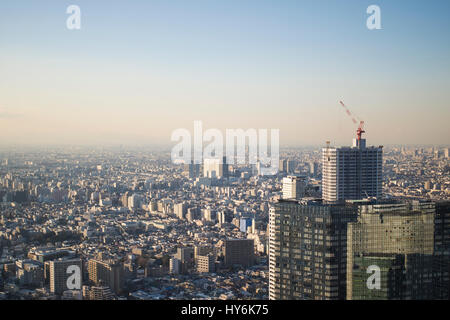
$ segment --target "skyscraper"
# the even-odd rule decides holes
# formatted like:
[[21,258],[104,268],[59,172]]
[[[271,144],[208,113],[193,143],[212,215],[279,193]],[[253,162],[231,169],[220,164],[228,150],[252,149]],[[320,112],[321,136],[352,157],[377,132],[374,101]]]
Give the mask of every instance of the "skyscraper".
[[327,201],[354,200],[372,197],[380,198],[382,194],[382,147],[366,147],[366,139],[354,139],[352,147],[332,147],[328,146],[322,150],[323,171],[322,174],[322,198]]
[[283,184],[282,195],[283,199],[300,199],[305,196],[305,190],[307,182],[306,177],[296,176],[290,176],[283,178]]
[[320,201],[307,201],[281,200],[270,209],[269,228],[269,299],[274,300],[330,300],[345,299],[346,281],[346,257],[347,223],[356,220],[356,207],[342,204],[324,204]]
[[[388,299],[449,299],[450,247],[450,202],[435,203],[428,201],[360,200],[348,201],[344,203],[330,203],[313,200],[294,201],[281,200],[270,209],[269,238],[269,299],[288,299],[357,299]],[[371,276],[373,272],[377,272],[375,282]]]
[[[352,300],[373,299],[390,300],[405,300],[448,299],[449,271],[448,247],[449,241],[445,236],[449,232],[448,219],[442,214],[437,215],[435,203],[428,201],[414,201],[410,202],[397,202],[362,205],[359,208],[358,220],[349,224],[348,228],[347,267],[347,299]],[[378,271],[378,286],[371,286],[372,278],[369,278],[374,269]]]

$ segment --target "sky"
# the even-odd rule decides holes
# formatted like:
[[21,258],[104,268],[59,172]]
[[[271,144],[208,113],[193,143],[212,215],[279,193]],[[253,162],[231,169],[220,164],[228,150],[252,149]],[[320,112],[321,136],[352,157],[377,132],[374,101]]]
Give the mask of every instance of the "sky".
[[[327,139],[338,145],[349,145],[357,128],[338,103],[342,99],[352,112],[365,122],[367,144],[379,145],[402,144],[448,144],[450,135],[450,18],[450,1],[382,0],[144,0],[115,1],[65,0],[6,0],[0,2],[0,145],[45,144],[171,144],[171,133],[179,127],[193,131],[194,120],[201,120],[204,128],[233,129],[280,129],[280,145],[323,145]],[[369,30],[366,25],[368,6],[374,4],[381,8],[381,30]],[[81,30],[68,30],[66,8],[77,4],[81,10]]]

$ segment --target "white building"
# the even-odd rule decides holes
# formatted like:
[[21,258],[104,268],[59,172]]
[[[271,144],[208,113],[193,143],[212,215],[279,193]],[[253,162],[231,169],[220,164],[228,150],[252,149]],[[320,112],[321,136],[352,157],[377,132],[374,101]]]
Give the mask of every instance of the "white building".
[[306,177],[298,176],[289,176],[284,178],[283,179],[283,184],[282,195],[283,199],[300,199],[304,197],[305,195],[305,191],[307,183],[307,181]]
[[353,139],[353,147],[332,147],[328,146],[322,150],[323,171],[322,174],[322,198],[327,201],[350,200],[354,200],[371,197],[379,198],[382,194],[382,146],[376,147],[366,147],[366,139]]
[[209,178],[219,178],[223,177],[227,178],[228,176],[228,166],[226,163],[226,157],[223,157],[223,159],[204,159],[203,166],[204,177]]
[[179,274],[181,270],[181,261],[179,259],[175,258],[171,258],[169,262],[169,272],[172,274]]

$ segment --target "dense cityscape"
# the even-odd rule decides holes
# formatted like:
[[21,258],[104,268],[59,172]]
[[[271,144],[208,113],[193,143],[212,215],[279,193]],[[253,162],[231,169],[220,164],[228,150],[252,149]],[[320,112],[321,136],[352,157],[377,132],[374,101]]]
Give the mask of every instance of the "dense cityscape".
[[[301,179],[304,184],[301,199],[320,199],[322,191],[322,151],[320,147],[282,148],[279,172],[276,176],[261,176],[258,165],[234,165],[218,164],[217,168],[205,165],[178,165],[171,162],[169,150],[158,148],[125,148],[54,147],[42,149],[1,149],[0,186],[0,248],[1,256],[0,299],[269,299],[269,212],[271,207],[283,199],[298,198],[299,189],[288,190],[289,180]],[[392,146],[383,148],[383,167],[382,190],[385,199],[419,199],[437,202],[449,200],[450,184],[449,148],[420,146]],[[67,265],[79,265],[82,275],[82,287],[78,290],[67,290]],[[447,219],[446,229],[447,256],[449,236]],[[293,197],[285,192],[294,192]]]
[[[6,1],[0,1],[0,302],[14,315],[54,314],[58,317],[93,315],[84,308],[90,304],[101,313],[121,311],[133,318],[141,307],[145,315],[177,319],[277,317],[287,314],[290,306],[297,317],[310,312],[320,318],[326,312],[359,317],[378,312],[381,316],[404,317],[424,307],[419,302],[433,300],[431,311],[450,300],[450,40],[450,1],[234,0],[132,0]],[[366,304],[369,299],[388,304],[402,300],[402,305],[390,309]],[[61,313],[52,307],[68,305]],[[353,307],[360,303],[362,312]]]

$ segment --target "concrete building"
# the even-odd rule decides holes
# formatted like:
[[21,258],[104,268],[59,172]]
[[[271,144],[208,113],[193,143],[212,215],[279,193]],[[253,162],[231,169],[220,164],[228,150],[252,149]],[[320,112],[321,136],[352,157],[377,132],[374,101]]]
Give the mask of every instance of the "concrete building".
[[198,256],[204,256],[210,253],[215,253],[215,248],[211,245],[196,245],[194,248],[194,256],[195,260]]
[[223,157],[223,159],[204,159],[203,168],[204,173],[204,177],[209,178],[228,178],[229,174],[228,169],[228,165],[226,162],[226,157]]
[[177,217],[182,220],[183,219],[184,219],[187,213],[187,203],[185,202],[179,202],[181,203],[176,203],[174,206],[174,212]]
[[121,293],[123,287],[124,275],[124,270],[122,264],[118,262],[114,261],[103,261],[95,259],[88,260],[88,266],[89,280],[96,285],[107,286],[117,294]]
[[210,253],[206,255],[200,255],[196,257],[196,266],[197,272],[202,273],[211,273],[215,272],[215,255],[211,253]]
[[329,147],[323,148],[322,153],[323,170],[322,173],[322,198],[326,201],[355,200],[371,197],[381,198],[382,194],[382,147],[366,147],[366,139],[354,139],[352,147]]
[[44,271],[43,264],[37,261],[33,260],[20,260],[16,262],[16,276],[20,284],[28,286],[34,286],[36,287],[43,286],[44,282]]
[[106,286],[93,286],[91,287],[87,286],[83,286],[82,294],[84,300],[114,300],[115,296],[110,287]]
[[255,260],[254,251],[254,239],[228,239],[224,241],[224,246],[223,250],[225,261],[225,265],[229,267],[236,265],[240,265],[244,267],[249,267],[254,265]]
[[279,162],[279,172],[282,173],[286,173],[287,171],[287,159],[280,159]]
[[175,258],[179,260],[181,264],[181,268],[180,272],[182,273],[186,273],[190,268],[194,267],[194,248],[190,247],[184,247],[182,248],[177,248],[177,252],[175,256]]
[[307,183],[307,179],[306,177],[298,176],[289,176],[282,179],[283,184],[282,195],[283,199],[300,199],[304,197],[305,195],[305,191]]
[[179,259],[175,258],[171,258],[169,261],[169,272],[172,274],[180,274],[181,270],[181,262]]
[[64,291],[74,289],[72,288],[68,288],[67,283],[68,278],[72,275],[69,271],[68,268],[72,266],[78,266],[80,271],[80,283],[82,283],[82,263],[81,259],[71,259],[69,260],[57,260],[49,262],[50,284],[50,292],[59,295],[61,295]]

